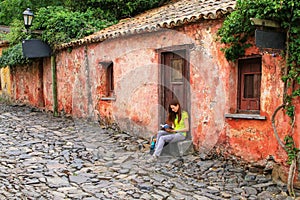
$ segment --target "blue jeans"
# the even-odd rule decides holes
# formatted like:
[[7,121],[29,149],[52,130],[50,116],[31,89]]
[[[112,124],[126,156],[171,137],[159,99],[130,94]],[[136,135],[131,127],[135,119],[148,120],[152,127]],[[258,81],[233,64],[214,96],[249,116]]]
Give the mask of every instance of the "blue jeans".
[[168,143],[172,143],[184,140],[185,138],[185,136],[180,133],[171,133],[161,130],[159,131],[158,131],[156,143],[155,147],[155,151],[153,155],[158,156],[160,156],[161,153],[165,143],[168,142]]

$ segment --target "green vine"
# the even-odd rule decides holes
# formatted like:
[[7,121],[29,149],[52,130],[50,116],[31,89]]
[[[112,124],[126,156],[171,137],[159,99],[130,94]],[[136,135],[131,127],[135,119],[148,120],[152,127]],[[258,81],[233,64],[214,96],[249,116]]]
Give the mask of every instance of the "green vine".
[[23,56],[22,45],[23,44],[19,43],[18,44],[8,48],[4,50],[3,49],[2,55],[0,58],[0,67],[12,66],[28,64],[31,61]]
[[295,145],[293,137],[289,136],[286,136],[284,139],[285,144],[285,148],[287,152],[288,156],[287,164],[288,162],[288,164],[292,164],[292,161],[297,158],[297,154],[298,154],[300,150],[299,149],[295,147]]
[[24,32],[22,27],[24,26],[22,21],[20,20],[16,20],[16,19],[11,23],[10,32],[7,34],[3,34],[1,39],[1,36],[0,39],[2,40],[9,41],[10,47],[6,49],[4,49],[0,58],[0,67],[13,66],[25,64],[29,63],[29,60],[27,59],[23,56],[22,45],[21,41],[25,39],[27,39],[28,35]]
[[94,11],[88,10],[85,12],[71,11],[70,9],[60,6],[49,6],[47,7],[41,8],[35,13],[35,17],[34,22],[32,29],[35,30],[43,30],[41,37],[42,40],[46,42],[52,46],[58,44],[70,42],[71,40],[83,38],[83,37],[91,34],[115,23],[104,19],[98,19],[94,18]]
[[281,24],[282,30],[288,33],[287,49],[284,53],[289,55],[286,56],[287,70],[285,74],[283,74],[282,79],[286,86],[292,89],[292,92],[284,94],[284,100],[286,112],[289,117],[293,119],[295,107],[293,104],[293,99],[300,96],[300,52],[300,36],[299,38],[300,30],[300,2],[296,0],[287,1],[279,0],[270,1],[268,0],[237,0],[236,10],[227,17],[222,26],[217,33],[220,39],[221,43],[225,44],[225,47],[221,49],[225,54],[226,60],[233,61],[244,55],[246,49],[252,45],[247,42],[250,37],[253,37],[255,28],[251,23],[250,18],[258,18],[272,20],[279,22]]
[[229,15],[225,20],[222,26],[217,33],[221,42],[226,46],[220,50],[222,50],[229,61],[235,61],[240,57],[244,55],[245,51],[250,45],[247,41],[252,37],[253,38],[255,26],[251,25],[251,21],[250,18],[256,18],[276,21],[280,23],[281,27],[281,31],[285,31],[287,38],[285,51],[282,52],[286,62],[281,80],[284,82],[284,86],[283,103],[276,108],[272,116],[272,128],[273,126],[275,136],[280,146],[287,152],[288,158],[287,162],[290,166],[288,182],[288,190],[291,195],[294,196],[293,183],[299,149],[295,147],[295,145],[291,132],[284,139],[284,144],[280,139],[275,126],[275,117],[278,111],[283,108],[288,116],[290,117],[292,130],[294,125],[295,117],[295,111],[294,98],[300,98],[300,15],[300,0],[291,0],[287,1],[281,0],[237,0],[236,10]]

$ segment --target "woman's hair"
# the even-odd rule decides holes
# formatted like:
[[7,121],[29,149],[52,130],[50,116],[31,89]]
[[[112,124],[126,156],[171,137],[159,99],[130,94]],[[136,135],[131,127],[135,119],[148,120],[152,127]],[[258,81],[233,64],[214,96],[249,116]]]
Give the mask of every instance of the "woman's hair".
[[[176,114],[178,114],[178,122],[182,121],[181,120],[181,106],[178,100],[176,99],[172,99],[169,104],[168,111],[168,117],[167,121],[168,125],[170,123],[174,123],[176,116]],[[174,110],[173,112],[170,106],[172,105],[175,106],[179,105],[179,107],[177,113],[174,112]]]

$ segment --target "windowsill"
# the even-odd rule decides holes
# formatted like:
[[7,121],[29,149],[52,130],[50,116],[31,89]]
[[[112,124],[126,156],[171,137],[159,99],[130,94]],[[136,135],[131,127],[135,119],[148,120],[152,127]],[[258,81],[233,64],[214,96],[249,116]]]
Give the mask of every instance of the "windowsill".
[[237,114],[225,114],[225,118],[229,118],[240,119],[249,119],[262,120],[266,120],[266,117],[264,116],[262,116],[258,114],[241,114],[235,113]]
[[100,100],[103,101],[116,101],[116,98],[114,97],[101,97]]

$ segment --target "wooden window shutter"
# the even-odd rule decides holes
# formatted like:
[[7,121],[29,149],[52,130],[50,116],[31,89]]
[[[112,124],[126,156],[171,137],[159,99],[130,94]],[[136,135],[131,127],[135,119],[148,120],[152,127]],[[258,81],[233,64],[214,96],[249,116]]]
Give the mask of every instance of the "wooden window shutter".
[[256,113],[259,112],[260,108],[260,102],[261,74],[261,58],[249,58],[251,59],[247,59],[239,60],[238,67],[239,72],[238,91],[238,112],[252,112]]
[[114,77],[113,70],[114,72],[113,67],[113,63],[111,63],[107,68],[107,96],[112,96],[114,91]]

